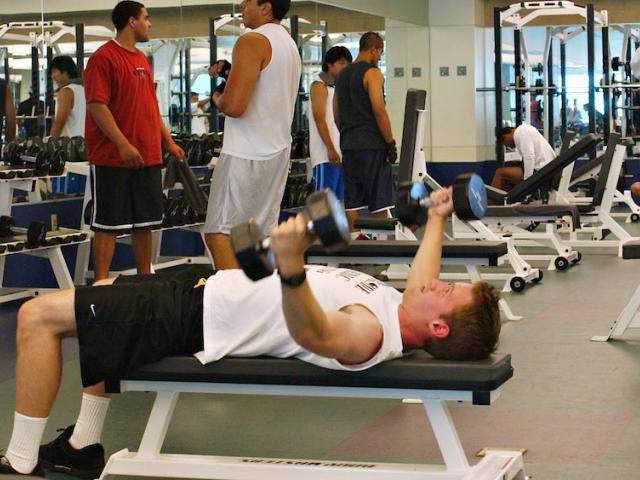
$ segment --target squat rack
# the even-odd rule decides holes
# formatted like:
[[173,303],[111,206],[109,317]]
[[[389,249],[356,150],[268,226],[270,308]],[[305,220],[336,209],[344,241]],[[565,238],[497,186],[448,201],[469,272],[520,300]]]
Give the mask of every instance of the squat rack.
[[[531,91],[546,91],[546,109],[545,134],[552,143],[554,139],[553,116],[553,98],[560,90],[562,94],[562,135],[566,130],[566,43],[572,38],[586,31],[588,44],[589,108],[589,132],[596,133],[595,84],[595,24],[601,25],[602,30],[604,78],[609,79],[608,11],[596,12],[592,3],[585,6],[562,0],[564,1],[522,2],[494,9],[494,21],[495,87],[488,90],[494,90],[496,95],[495,107],[496,119],[496,157],[499,165],[504,164],[504,150],[500,142],[499,133],[504,124],[503,105],[503,92],[515,91],[516,126],[523,122],[523,103],[525,119],[530,119]],[[566,27],[548,29],[542,65],[544,87],[528,87],[528,80],[532,71],[522,29],[535,20],[546,16],[579,16],[585,20],[586,25],[569,32]],[[515,85],[503,87],[502,62],[502,28],[507,26],[514,27]],[[560,39],[562,89],[553,86],[553,38]],[[610,132],[610,92],[605,97],[605,136]]]

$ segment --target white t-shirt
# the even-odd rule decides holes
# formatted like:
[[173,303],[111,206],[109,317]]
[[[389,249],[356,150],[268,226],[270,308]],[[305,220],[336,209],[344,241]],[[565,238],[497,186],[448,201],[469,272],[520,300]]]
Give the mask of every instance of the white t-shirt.
[[69,137],[80,136],[84,137],[85,133],[86,103],[84,88],[83,86],[75,83],[71,83],[60,89],[70,89],[73,93],[73,107],[70,112],[66,122],[62,130],[60,135]]
[[[313,113],[313,101],[311,98],[310,103],[310,111],[308,116],[309,120],[309,144],[312,167],[328,162],[328,151],[320,135]],[[333,104],[333,100],[335,92],[335,87],[325,85],[328,91],[326,106],[326,120],[330,136],[334,147],[339,154],[340,152],[340,134],[334,119]],[[324,81],[319,77],[315,77],[314,82],[321,82],[324,86]]]
[[528,124],[522,124],[516,128],[514,136],[514,142],[516,148],[522,157],[524,170],[524,180],[532,175],[534,171],[539,170],[556,158],[556,154],[551,146],[535,127]]
[[297,46],[283,26],[271,22],[246,33],[257,33],[266,37],[271,46],[272,52],[271,61],[260,73],[246,111],[239,118],[226,117],[222,153],[250,160],[269,160],[291,146],[291,129],[301,76],[301,61]]
[[[201,135],[207,133],[207,128],[204,116],[192,116],[191,127],[191,133],[194,134]],[[198,102],[192,102],[191,105],[191,115],[202,115],[203,111],[198,106]]]
[[378,352],[367,362],[356,365],[344,365],[336,360],[314,354],[304,349],[293,340],[288,331],[282,307],[281,285],[277,274],[256,282],[249,280],[241,270],[225,270],[218,272],[207,280],[204,293],[203,318],[204,350],[195,355],[203,364],[215,361],[226,356],[239,357],[253,357],[263,355],[280,358],[293,357],[328,369],[359,371],[390,359],[401,357],[403,352],[398,315],[398,307],[402,300],[402,294],[393,288],[364,273],[343,269],[308,265],[306,274],[309,285],[321,307],[325,310],[335,311],[352,304],[362,304],[376,315],[383,329],[383,342]]

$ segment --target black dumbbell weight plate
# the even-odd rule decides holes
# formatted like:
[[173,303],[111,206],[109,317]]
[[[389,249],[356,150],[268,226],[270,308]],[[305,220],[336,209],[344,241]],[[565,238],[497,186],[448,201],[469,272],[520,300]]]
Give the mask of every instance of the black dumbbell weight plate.
[[20,241],[21,242],[15,242],[7,244],[8,251],[14,253],[12,252],[17,252],[22,251],[25,247],[25,243]]
[[14,234],[12,230],[15,225],[15,221],[13,217],[9,216],[0,216],[0,237],[8,237]]
[[66,151],[61,150],[56,152],[53,156],[49,157],[49,164],[50,174],[55,176],[63,174],[68,157]]
[[260,245],[262,238],[262,234],[258,226],[253,222],[248,222],[232,228],[230,234],[231,243],[238,262],[247,276],[255,282],[272,274],[275,268],[275,262],[272,253],[268,251],[261,250]]
[[26,247],[30,249],[37,248],[41,246],[45,245],[46,239],[46,233],[47,229],[44,223],[35,221],[31,223],[27,231],[27,238]]
[[16,177],[17,173],[16,171],[6,170],[4,171],[0,171],[0,179],[7,180],[13,179]]
[[420,226],[426,224],[426,211],[419,205],[419,200],[427,196],[428,191],[425,185],[419,182],[414,183],[410,182],[401,182],[397,189],[396,196],[396,217],[400,220],[403,225],[416,225]]
[[453,187],[453,202],[456,214],[461,220],[475,220],[483,218],[486,214],[488,204],[486,190],[483,180],[477,174],[464,174],[456,177]]
[[305,214],[309,220],[313,222],[313,229],[316,236],[320,239],[326,250],[330,253],[335,252],[343,248],[350,243],[350,239],[349,224],[342,204],[330,190],[326,189],[310,195],[307,200]]
[[74,156],[73,160],[70,157],[69,161],[74,161],[81,162],[87,161],[86,148],[86,144],[84,138],[81,136],[76,136],[71,138],[71,142],[73,146]]
[[35,176],[46,176],[50,174],[51,170],[51,158],[45,151],[41,151],[36,155],[35,168]]

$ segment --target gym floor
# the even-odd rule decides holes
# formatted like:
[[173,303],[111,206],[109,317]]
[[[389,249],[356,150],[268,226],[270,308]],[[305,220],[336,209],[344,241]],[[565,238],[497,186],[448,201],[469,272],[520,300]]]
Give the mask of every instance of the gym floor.
[[[627,332],[625,340],[605,344],[589,342],[591,335],[605,334],[640,283],[640,260],[622,260],[611,254],[594,254],[583,248],[583,263],[565,272],[546,272],[543,282],[520,293],[505,295],[514,312],[525,317],[524,321],[503,323],[500,351],[511,352],[516,375],[504,386],[502,397],[491,407],[476,407],[465,404],[450,404],[451,413],[470,461],[475,463],[474,453],[485,447],[526,448],[525,465],[529,477],[552,480],[627,479],[640,477],[638,442],[640,435],[640,380],[640,334]],[[197,395],[182,394],[165,443],[165,452],[291,458],[442,463],[422,407],[395,401]],[[102,441],[108,454],[124,448],[137,449],[154,394],[128,393],[113,398]],[[15,351],[15,315],[17,303],[0,307],[0,446],[6,448],[12,428]],[[62,385],[45,434],[45,442],[57,436],[55,431],[74,422],[79,408],[80,388],[77,349],[73,340],[65,340],[65,361]],[[624,225],[632,234],[640,236],[640,225]],[[48,478],[70,478],[60,474],[50,474]]]

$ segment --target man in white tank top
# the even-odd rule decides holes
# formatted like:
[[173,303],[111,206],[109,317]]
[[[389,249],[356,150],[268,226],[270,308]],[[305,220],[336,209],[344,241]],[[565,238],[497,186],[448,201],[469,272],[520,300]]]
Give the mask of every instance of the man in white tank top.
[[86,111],[86,106],[84,89],[79,78],[77,67],[72,58],[68,56],[59,56],[52,59],[51,70],[51,76],[58,88],[55,113],[55,117],[50,134],[52,136],[66,136],[70,137],[79,136],[84,136]]
[[[304,252],[311,243],[303,214],[292,217],[273,231],[270,244],[279,268],[278,273],[257,282],[250,282],[240,270],[218,272],[205,281],[197,271],[186,276],[165,277],[161,274],[104,280],[95,285],[37,297],[21,307],[17,329],[16,402],[13,433],[5,456],[0,456],[0,474],[39,473],[38,448],[60,383],[62,364],[60,352],[62,338],[78,336],[82,382],[85,390],[102,385],[105,378],[118,378],[132,368],[169,356],[195,354],[203,362],[214,361],[226,355],[292,357],[327,368],[345,370],[362,370],[415,349],[425,349],[438,358],[466,360],[485,359],[496,347],[500,330],[497,289],[481,281],[473,285],[439,282],[442,243],[448,216],[453,212],[451,188],[433,192],[425,234],[411,268],[403,294],[362,272],[316,266],[304,268]],[[39,455],[52,450],[74,452],[70,457],[88,460],[96,460],[92,478],[99,476],[104,448],[99,444],[109,399],[100,397],[81,409],[76,425],[67,428],[53,443],[43,446]]]
[[244,25],[252,30],[240,36],[234,47],[231,70],[223,93],[215,92],[212,98],[217,108],[226,116],[222,151],[213,175],[205,231],[206,244],[211,252],[216,270],[238,268],[229,239],[230,228],[253,218],[267,235],[276,226],[279,214],[279,209],[288,173],[291,143],[291,129],[301,74],[301,61],[296,44],[280,23],[289,10],[291,0],[244,0],[241,4]]
[[309,117],[309,135],[310,153],[313,170],[313,182],[314,192],[327,188],[332,190],[340,200],[344,200],[344,187],[342,177],[340,145],[340,135],[333,114],[333,101],[335,90],[335,79],[339,72],[352,62],[352,55],[346,47],[336,46],[327,51],[321,73],[311,85],[310,94],[310,101],[312,113]]

